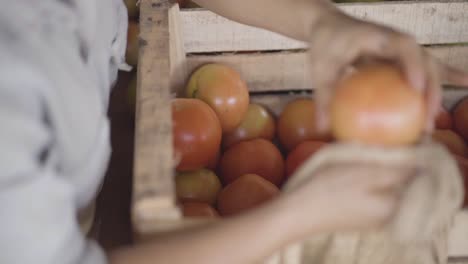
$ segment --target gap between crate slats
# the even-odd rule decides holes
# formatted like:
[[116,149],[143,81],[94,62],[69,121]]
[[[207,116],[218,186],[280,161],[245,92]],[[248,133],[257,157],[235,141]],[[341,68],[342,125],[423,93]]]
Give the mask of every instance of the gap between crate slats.
[[[277,91],[295,89],[309,89],[312,85],[307,69],[308,59],[307,52],[275,52],[273,53],[230,54],[218,55],[191,55],[187,57],[187,72],[191,74],[198,66],[211,62],[217,62],[232,66],[234,69],[238,70],[243,78],[247,83],[250,90],[255,92],[262,91]],[[445,63],[460,69],[468,70],[468,46],[440,46],[427,48],[431,53]]]
[[[468,1],[398,1],[375,3],[338,4],[344,12],[359,18],[384,24],[414,35],[418,42],[422,44],[440,44],[468,42]],[[205,10],[198,9],[181,11],[181,19],[186,53],[215,52],[225,51],[276,50],[300,49],[305,47],[304,43],[264,30],[240,24],[227,19]]]

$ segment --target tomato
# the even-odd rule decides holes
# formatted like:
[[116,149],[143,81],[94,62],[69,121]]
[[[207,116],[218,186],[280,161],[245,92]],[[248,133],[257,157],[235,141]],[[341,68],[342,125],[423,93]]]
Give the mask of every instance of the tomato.
[[219,160],[221,155],[221,151],[219,149],[218,151],[214,158],[207,164],[206,168],[212,170],[216,170],[218,165]]
[[225,187],[218,196],[217,205],[219,213],[223,216],[228,216],[240,213],[253,208],[262,204],[280,194],[280,190],[274,185],[260,176],[253,174],[247,174],[240,177]]
[[218,178],[215,173],[209,170],[205,169],[189,172],[178,172],[175,177],[176,191],[178,200],[185,202],[202,202],[212,204],[216,201],[216,197],[221,189],[221,184]]
[[292,151],[288,155],[286,161],[286,176],[288,177],[292,175],[302,164],[304,162],[310,157],[327,144],[326,142],[314,141],[305,141],[300,144]]
[[258,104],[250,104],[247,112],[244,118],[239,126],[234,130],[230,132],[223,135],[223,143],[224,147],[228,147],[232,145],[241,141],[249,140],[257,138],[263,138],[269,140],[273,140],[275,133],[275,121],[271,113],[266,109],[262,106]]
[[249,94],[247,86],[238,73],[229,67],[219,64],[207,64],[197,69],[191,76],[187,88],[187,97],[193,97],[204,101],[215,111],[220,121],[223,132],[226,133],[235,129],[241,122],[247,112],[249,101]]
[[438,129],[452,129],[453,127],[453,123],[452,118],[449,112],[443,107],[441,107],[435,121],[435,127]]
[[206,203],[190,202],[186,202],[181,205],[184,217],[203,218],[215,218],[219,217],[219,213],[210,205]]
[[126,62],[130,65],[133,66],[137,66],[138,62],[139,50],[139,25],[138,23],[133,21],[129,21],[128,27],[127,38],[126,58]]
[[454,127],[458,134],[461,135],[464,139],[468,141],[468,97],[466,97],[458,104],[456,106],[453,112]]
[[311,99],[302,98],[294,100],[286,105],[282,113],[280,114],[277,125],[277,131],[279,140],[283,147],[290,151],[303,141],[312,140],[326,141],[330,139],[329,135],[318,132],[316,125],[316,107],[315,102]]
[[196,99],[173,99],[172,104],[173,138],[174,154],[181,159],[176,169],[180,171],[186,171],[199,169],[207,166],[215,157],[220,148],[222,134],[220,125],[215,113],[206,103]]
[[278,186],[283,182],[284,176],[284,161],[280,152],[274,144],[264,139],[256,139],[248,141],[243,141],[227,149],[223,155],[219,164],[219,169],[222,181],[226,184],[232,182],[239,177],[245,174],[256,174],[262,177]]
[[404,77],[397,68],[388,64],[375,64],[363,66],[340,81],[332,98],[330,108],[330,123],[332,132],[337,140],[359,142],[366,144],[386,146],[395,146],[411,144],[417,142],[420,138],[424,129],[426,118],[426,105],[424,94],[409,86]]
[[445,145],[448,149],[450,151],[455,154],[461,155],[462,156],[466,156],[468,153],[468,147],[460,136],[451,130],[437,130],[433,132],[432,137],[435,140]]

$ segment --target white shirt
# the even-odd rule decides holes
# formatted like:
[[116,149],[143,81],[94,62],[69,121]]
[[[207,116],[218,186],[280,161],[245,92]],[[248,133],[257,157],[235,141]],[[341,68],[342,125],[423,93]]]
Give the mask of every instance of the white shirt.
[[93,242],[85,239],[77,222],[77,212],[95,198],[105,173],[110,153],[109,124],[106,116],[110,89],[116,78],[119,65],[123,65],[126,42],[127,16],[122,0],[0,0],[0,81],[0,264],[83,264],[87,263],[100,264],[106,262],[104,252]]

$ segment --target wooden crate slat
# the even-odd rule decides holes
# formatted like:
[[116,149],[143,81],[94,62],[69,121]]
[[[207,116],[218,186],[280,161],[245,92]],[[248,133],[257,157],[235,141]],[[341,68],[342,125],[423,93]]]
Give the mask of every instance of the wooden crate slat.
[[150,1],[142,1],[141,6],[140,33],[140,51],[138,71],[137,107],[136,120],[134,176],[132,216],[136,232],[144,232],[147,228],[147,222],[151,222],[155,219],[176,219],[179,215],[174,201],[173,162],[170,92],[170,61],[171,57],[170,48],[169,19],[169,5],[164,1],[160,1],[159,5]]
[[[278,91],[292,89],[310,89],[311,85],[311,81],[307,69],[308,62],[307,52],[276,52],[274,53],[227,54],[214,56],[210,55],[192,55],[187,58],[187,70],[190,74],[198,67],[206,63],[213,62],[224,63],[231,66],[240,72],[241,76],[245,79],[251,91]],[[447,46],[429,47],[428,50],[435,56],[449,65],[462,69],[468,70],[468,46],[463,46],[451,45]]]
[[[351,15],[364,19],[381,23],[392,26],[400,30],[413,34],[421,44],[440,44],[468,42],[468,1],[416,1],[343,4],[338,5],[342,10]],[[185,42],[185,48],[188,53],[213,52],[225,51],[274,50],[296,49],[305,48],[305,44],[277,34],[264,30],[240,24],[219,16],[209,11],[200,10],[186,10],[181,12]]]

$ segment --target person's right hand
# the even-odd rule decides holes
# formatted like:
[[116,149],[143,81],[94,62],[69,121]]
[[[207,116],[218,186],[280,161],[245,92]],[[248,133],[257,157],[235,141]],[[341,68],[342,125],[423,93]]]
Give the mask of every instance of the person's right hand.
[[374,164],[352,163],[347,164],[338,164],[321,168],[303,184],[284,194],[285,203],[289,214],[294,220],[298,237],[316,232],[353,231],[365,230],[379,227],[386,223],[397,210],[400,198],[405,185],[416,173],[416,169],[408,165],[403,164],[399,167]]

